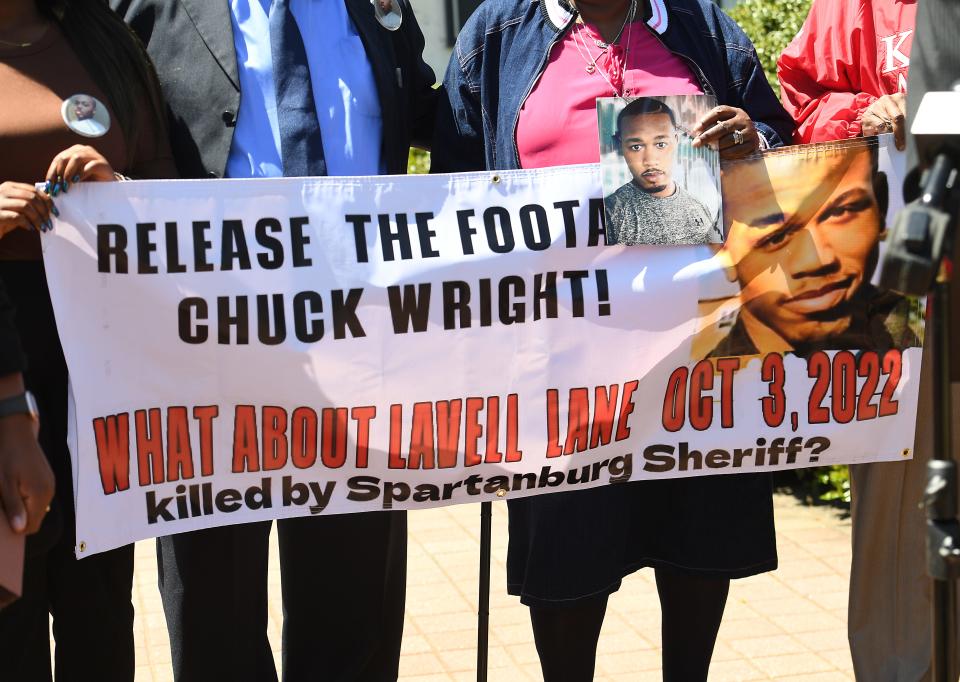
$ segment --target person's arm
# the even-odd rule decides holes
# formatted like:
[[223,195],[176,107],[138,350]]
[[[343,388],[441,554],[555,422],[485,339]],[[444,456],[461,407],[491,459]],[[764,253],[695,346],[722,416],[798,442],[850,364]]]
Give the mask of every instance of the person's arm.
[[410,3],[406,0],[396,0],[402,9],[404,20],[400,25],[413,68],[413,75],[410,85],[412,89],[411,102],[412,144],[423,149],[430,149],[434,129],[439,91],[435,88],[436,76],[433,70],[423,59],[423,53],[425,46],[425,39]]
[[[54,477],[44,454],[37,441],[37,421],[26,412],[0,417],[0,511],[15,533],[33,533],[38,530],[54,493]],[[25,394],[21,372],[25,363],[16,329],[13,322],[13,309],[4,289],[0,284],[0,401]]]
[[[0,417],[0,503],[10,526],[15,533],[34,533],[39,529],[54,493],[54,476],[37,440],[37,420],[27,411]],[[22,375],[17,372],[0,376],[0,402],[23,395],[25,391]]]
[[762,148],[771,148],[790,144],[793,136],[794,122],[778,100],[767,80],[755,50],[739,75],[743,82],[738,91],[742,108],[746,111],[762,136],[764,141]]
[[[754,47],[739,25],[720,10],[715,9],[723,31],[719,39],[721,47],[735,45],[737,58],[728,60],[726,97],[690,131],[696,136],[693,146],[714,145],[719,149],[721,160],[740,158],[761,149],[783,146],[792,140],[794,128],[793,121],[778,100],[766,78]],[[733,131],[739,131],[742,141],[738,145]]]
[[861,81],[860,19],[863,9],[862,3],[836,2],[832,0],[815,0],[803,27],[778,60],[777,69],[782,91],[783,104],[798,126],[795,141],[801,143],[846,139],[861,135],[861,117],[877,99],[876,95],[862,91]]
[[[468,68],[472,61],[465,65],[460,62],[460,45],[458,40],[450,60],[438,102],[436,124],[433,138],[431,158],[431,173],[461,172],[481,170],[486,168],[483,122],[480,100],[480,82],[473,80]],[[471,60],[478,57],[473,55]]]

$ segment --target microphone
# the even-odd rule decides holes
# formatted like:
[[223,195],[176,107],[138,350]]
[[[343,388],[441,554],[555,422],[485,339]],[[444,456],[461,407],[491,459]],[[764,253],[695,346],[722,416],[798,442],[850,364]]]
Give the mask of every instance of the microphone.
[[921,168],[925,168],[920,180],[919,197],[907,205],[897,216],[889,235],[880,273],[880,286],[908,295],[924,296],[933,288],[944,256],[952,255],[954,230],[959,207],[957,188],[960,157],[960,84],[958,80],[951,91],[929,92],[924,95],[910,129],[915,141]]

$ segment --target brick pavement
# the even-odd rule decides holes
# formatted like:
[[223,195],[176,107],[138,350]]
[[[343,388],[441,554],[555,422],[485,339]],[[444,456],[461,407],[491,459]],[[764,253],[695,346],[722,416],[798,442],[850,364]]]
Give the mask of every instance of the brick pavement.
[[[850,557],[850,524],[831,509],[802,507],[791,496],[775,496],[780,570],[733,583],[711,670],[712,682],[744,682],[773,679],[800,682],[848,682],[853,679],[845,632],[846,591]],[[407,611],[400,677],[405,682],[441,682],[474,680],[476,667],[476,624],[479,506],[469,505],[411,513]],[[600,641],[596,680],[642,682],[659,680],[659,608],[651,571],[641,571],[625,580],[622,589],[611,598]],[[489,677],[492,682],[541,679],[526,608],[505,594],[506,506],[494,504]],[[137,682],[171,681],[169,647],[156,581],[155,553],[152,541],[137,544],[134,597],[136,609]],[[269,634],[279,666],[281,607],[275,541],[272,545]]]

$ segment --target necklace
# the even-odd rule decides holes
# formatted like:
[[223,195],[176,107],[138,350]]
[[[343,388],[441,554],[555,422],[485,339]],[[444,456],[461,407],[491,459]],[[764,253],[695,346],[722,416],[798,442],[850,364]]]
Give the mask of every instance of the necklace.
[[[619,40],[628,24],[632,20],[632,16],[634,12],[635,0],[631,0],[631,3],[625,16],[624,21],[614,38],[609,42],[605,42],[600,39],[594,39],[594,43],[602,50],[606,50],[611,44],[616,44]],[[582,26],[582,18],[580,18],[580,23]]]
[[24,48],[29,47],[33,45],[35,41],[27,42],[18,42],[8,41],[0,39],[0,44],[13,47],[20,48]]
[[44,27],[43,31],[40,36],[28,42],[19,42],[0,39],[0,45],[3,45],[16,48],[24,48],[31,47],[45,37],[47,32],[47,27]]
[[600,41],[595,41],[601,48],[601,52],[595,58],[591,54],[588,44],[581,34],[585,29],[582,21],[577,23],[574,33],[574,43],[577,50],[586,64],[585,69],[588,74],[593,74],[598,72],[607,83],[616,97],[622,97],[622,90],[627,63],[629,56],[629,50],[632,27],[632,20],[634,16],[636,7],[636,0],[631,0],[631,2],[620,30],[611,44],[617,43],[626,28],[626,45],[618,79],[621,87],[616,87],[606,72],[597,64],[597,60],[602,56],[609,45]]

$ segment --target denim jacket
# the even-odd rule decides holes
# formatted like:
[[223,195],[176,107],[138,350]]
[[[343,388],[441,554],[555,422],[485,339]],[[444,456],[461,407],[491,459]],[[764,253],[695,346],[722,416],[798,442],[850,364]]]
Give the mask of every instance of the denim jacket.
[[[577,12],[563,0],[485,0],[465,25],[458,38],[445,77],[432,150],[432,172],[515,169],[521,167],[515,138],[520,110],[546,66],[552,48],[573,24]],[[791,139],[794,125],[769,86],[752,43],[735,22],[707,0],[650,0],[651,16],[647,25],[665,47],[688,64],[705,93],[715,95],[719,104],[742,108],[750,115],[766,147],[780,146]]]

